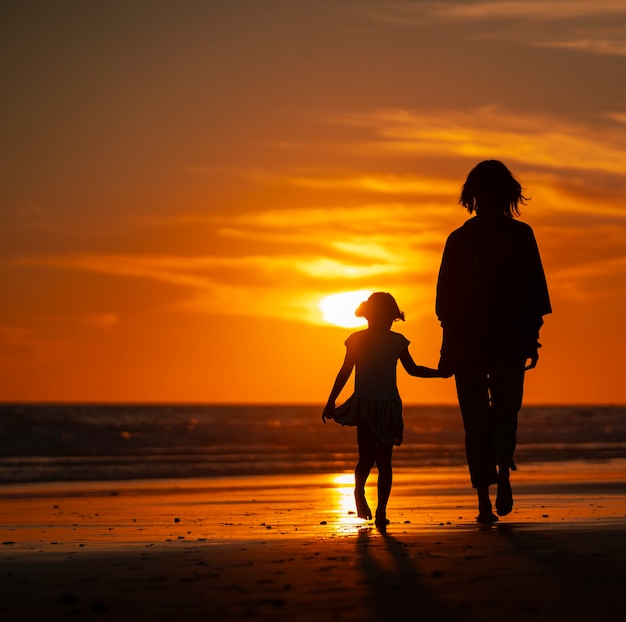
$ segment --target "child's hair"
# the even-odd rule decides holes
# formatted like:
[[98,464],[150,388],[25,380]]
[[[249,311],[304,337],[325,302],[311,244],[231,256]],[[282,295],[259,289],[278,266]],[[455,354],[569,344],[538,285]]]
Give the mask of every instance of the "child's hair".
[[384,317],[393,321],[400,320],[405,320],[405,314],[399,308],[394,298],[391,294],[384,292],[375,292],[368,299],[359,305],[355,312],[356,317],[362,317],[369,320],[375,317]]
[[476,165],[470,172],[463,186],[458,202],[465,207],[470,214],[476,209],[477,197],[487,195],[495,200],[494,207],[501,207],[504,214],[510,217],[520,216],[519,204],[524,205],[528,199],[523,194],[523,190],[520,184],[505,165],[497,160],[485,160]]

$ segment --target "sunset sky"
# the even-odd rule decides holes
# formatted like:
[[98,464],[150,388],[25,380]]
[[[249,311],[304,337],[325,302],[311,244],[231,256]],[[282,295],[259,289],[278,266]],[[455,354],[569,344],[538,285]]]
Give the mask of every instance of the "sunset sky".
[[[469,216],[456,201],[468,171],[482,159],[502,159],[518,178],[531,198],[521,217],[534,228],[546,270],[554,312],[545,319],[540,364],[527,378],[526,403],[626,403],[626,326],[626,4],[623,0],[503,1],[234,0],[6,1],[0,6],[0,37],[2,80],[0,219],[0,400],[256,402],[324,403],[343,357],[345,338],[354,330],[325,323],[317,304],[327,295],[358,290],[391,291],[408,319],[395,328],[408,337],[415,362],[436,367],[442,333],[434,312],[436,277],[446,236]],[[405,403],[455,403],[454,381],[413,379],[399,371],[400,389]]]

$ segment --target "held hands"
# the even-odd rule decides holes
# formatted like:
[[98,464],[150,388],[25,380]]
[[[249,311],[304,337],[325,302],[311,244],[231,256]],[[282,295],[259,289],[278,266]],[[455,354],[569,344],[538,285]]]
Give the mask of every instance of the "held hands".
[[438,371],[438,375],[437,377],[445,378],[449,378],[453,376],[453,372],[451,371],[452,370],[439,368]]
[[421,373],[421,377],[428,378],[448,378],[452,376],[453,372],[449,370],[440,368],[432,368],[423,366],[419,366]]
[[326,405],[323,411],[322,416],[322,420],[325,424],[327,418],[332,420],[334,417],[335,403],[330,401],[326,404]]

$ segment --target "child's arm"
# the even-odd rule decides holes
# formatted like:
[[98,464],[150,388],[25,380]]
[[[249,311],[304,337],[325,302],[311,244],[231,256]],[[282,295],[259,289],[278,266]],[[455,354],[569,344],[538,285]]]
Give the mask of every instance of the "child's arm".
[[335,402],[351,375],[355,362],[347,351],[343,364],[338,373],[326,405],[322,414],[322,419],[325,424],[327,418],[333,419],[333,417],[335,406]]
[[445,378],[450,377],[451,374],[445,374],[437,369],[427,367],[418,365],[415,363],[407,347],[400,356],[400,360],[407,373],[413,376],[424,378]]

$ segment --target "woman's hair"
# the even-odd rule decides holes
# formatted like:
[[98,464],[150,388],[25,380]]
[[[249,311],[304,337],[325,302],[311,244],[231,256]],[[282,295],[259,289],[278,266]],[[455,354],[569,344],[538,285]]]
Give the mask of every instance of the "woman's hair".
[[520,216],[518,204],[524,205],[528,199],[522,194],[523,190],[520,184],[505,165],[497,160],[485,160],[476,165],[470,172],[464,184],[458,201],[471,213],[476,210],[477,202],[486,207],[487,211],[491,210],[500,211],[510,217]]
[[394,298],[391,294],[383,292],[375,292],[368,299],[359,305],[355,312],[356,317],[363,317],[369,320],[373,318],[379,318],[383,317],[392,321],[399,320],[405,320],[405,315],[399,308]]

